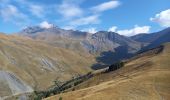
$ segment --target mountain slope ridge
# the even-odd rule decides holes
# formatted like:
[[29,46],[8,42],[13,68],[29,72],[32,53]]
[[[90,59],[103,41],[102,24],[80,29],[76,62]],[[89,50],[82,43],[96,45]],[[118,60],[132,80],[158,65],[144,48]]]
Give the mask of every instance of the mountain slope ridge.
[[[54,80],[58,79],[62,81],[67,80],[74,76],[78,74],[82,74],[91,71],[90,65],[91,66],[94,62],[95,64],[95,57],[87,53],[82,53],[80,54],[76,52],[69,50],[63,49],[65,48],[54,47],[45,43],[41,41],[37,41],[32,39],[9,35],[0,34],[0,70],[3,71],[8,71],[10,75],[11,74],[13,73],[16,77],[18,77],[27,84],[34,90],[42,90],[47,88],[52,85]],[[8,90],[6,93],[2,95],[0,93],[0,97],[3,96],[9,96]],[[0,91],[1,92],[6,90],[2,88]]]
[[[125,100],[130,100],[134,99],[143,100],[155,100],[166,99],[170,98],[170,94],[169,96],[170,90],[169,86],[170,74],[170,66],[169,68],[170,62],[169,60],[170,56],[170,43],[166,43],[160,47],[147,51],[138,55],[138,57],[135,57],[127,62],[124,67],[116,71],[104,74],[99,75],[91,79],[84,83],[80,84],[79,88],[77,88],[81,90],[72,91],[67,93],[63,93],[55,96],[50,97],[44,100],[55,100],[61,97],[63,98],[61,99],[78,100],[82,99],[85,100],[118,100],[118,99]],[[83,88],[84,86],[84,89],[80,89]]]

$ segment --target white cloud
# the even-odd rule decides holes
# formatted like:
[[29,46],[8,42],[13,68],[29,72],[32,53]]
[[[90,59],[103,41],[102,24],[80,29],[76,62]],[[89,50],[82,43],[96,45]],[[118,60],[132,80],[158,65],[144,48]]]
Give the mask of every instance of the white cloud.
[[81,30],[81,31],[86,32],[93,34],[97,32],[96,28],[92,27],[93,28],[86,28]]
[[89,33],[93,34],[97,32],[96,28],[92,28],[94,27],[82,30],[83,31],[85,31]]
[[154,18],[150,18],[151,21],[159,23],[161,26],[166,27],[170,27],[170,9],[166,9],[168,10],[163,11],[158,14],[156,14]]
[[41,22],[39,26],[42,28],[46,28],[47,29],[52,27],[54,25],[47,22],[48,21],[43,21],[42,24]]
[[12,16],[19,16],[17,15],[18,11],[16,7],[12,5],[8,5],[6,8],[2,9],[0,9],[0,14],[3,18],[5,21],[9,21]]
[[5,7],[0,9],[0,16],[5,20],[3,21],[8,21],[9,22],[10,21],[16,24],[20,24],[24,22],[28,21],[28,19],[26,15],[19,11],[17,7],[13,5],[9,5],[5,6]]
[[[117,0],[113,1],[105,2],[99,5],[93,7],[89,9],[88,8],[86,12],[82,11],[84,10],[80,7],[80,4],[85,0],[80,0],[80,2],[75,2],[78,0],[63,0],[62,4],[58,5],[57,8],[59,10],[57,10],[64,18],[63,22],[64,21],[68,21],[68,25],[70,26],[74,26],[74,28],[77,27],[85,25],[94,24],[99,24],[101,22],[100,17],[99,15],[103,13],[100,12],[107,10],[112,9],[120,5],[120,2]],[[95,14],[93,13],[96,12]]]
[[97,32],[96,28],[89,28],[88,32],[93,34]]
[[15,17],[18,16],[18,11],[16,7],[12,5],[8,5],[6,8],[2,9],[0,9],[0,14],[3,18],[5,21],[9,21],[11,17]]
[[[115,32],[121,35],[127,36],[131,36],[136,35],[142,33],[149,33],[150,29],[150,26],[139,26],[135,25],[134,28],[130,29],[120,30],[116,30],[117,28],[118,27],[114,26],[111,28],[110,29],[109,31]],[[112,29],[113,27],[113,30],[110,30]]]
[[117,26],[114,26],[110,28],[109,27],[108,31],[115,32],[116,32]]
[[71,26],[65,26],[63,27],[62,28],[62,29],[69,30],[75,30],[75,27]]
[[[0,0],[0,16],[3,20],[3,21],[7,23],[8,22],[9,24],[9,22],[16,25],[20,27],[27,26],[32,22],[33,22],[34,18],[34,16],[31,21],[30,19],[30,16],[31,14],[39,18],[45,18],[43,17],[47,15],[45,15],[47,11],[44,10],[48,7],[46,7],[43,5],[41,5],[37,3],[36,6],[33,2],[26,0]],[[27,12],[29,13],[26,13]]]
[[36,4],[28,0],[13,0],[18,4],[19,4],[20,9],[25,9],[23,10],[28,11],[33,15],[39,18],[44,18],[45,17],[47,12],[51,11],[53,9],[47,10],[48,7],[44,5],[36,3]]
[[66,18],[70,18],[74,17],[81,16],[83,13],[82,9],[77,5],[77,3],[74,4],[74,2],[69,2],[66,0],[64,0],[62,4],[60,5],[58,5],[57,10],[60,14]]
[[71,21],[70,24],[76,26],[86,25],[91,24],[96,24],[100,23],[99,16],[100,15],[91,15],[93,16],[89,16],[81,18],[74,20]]
[[32,4],[28,6],[31,8],[29,9],[31,13],[32,11],[32,14],[38,17],[42,18],[44,16],[44,12],[45,12],[43,7],[39,5],[35,5]]
[[92,7],[92,10],[95,12],[100,12],[111,9],[118,7],[120,4],[120,2],[116,0],[113,1],[105,2],[101,4],[94,7]]

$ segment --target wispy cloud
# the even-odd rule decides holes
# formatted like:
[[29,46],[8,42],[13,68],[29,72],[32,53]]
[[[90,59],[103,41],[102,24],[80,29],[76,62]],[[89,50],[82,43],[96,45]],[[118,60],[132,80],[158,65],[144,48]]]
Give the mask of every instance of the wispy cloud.
[[117,28],[117,26],[113,26],[109,28],[108,31],[111,32],[116,32]]
[[[68,25],[65,26],[72,26],[77,27],[85,25],[100,24],[102,21],[100,17],[101,15],[102,17],[102,12],[108,10],[113,9],[119,6],[120,4],[120,2],[118,0],[112,1],[101,3],[101,4],[90,7],[90,8],[83,9],[79,6],[84,2],[81,0],[81,2],[74,2],[78,0],[71,0],[71,3],[70,1],[69,3],[70,0],[63,0],[62,5],[61,3],[58,7],[58,10],[57,11],[63,16],[65,20],[63,21],[67,20]],[[68,20],[66,19],[70,19]]]
[[43,6],[31,4],[30,6],[29,4],[29,8],[31,9],[29,9],[32,14],[40,18],[44,17],[45,14],[43,14],[45,11]]
[[14,23],[17,24],[23,24],[21,23],[25,22],[23,23],[28,22],[28,18],[24,13],[20,12],[16,6],[12,5],[8,4],[10,5],[5,6],[5,7],[0,9],[0,16],[5,20],[3,21],[9,22],[9,21]]
[[[2,19],[6,22],[10,22],[14,23],[19,26],[23,26],[22,27],[24,26],[22,25],[27,26],[32,22],[33,22],[34,17],[40,18],[42,19],[46,16],[46,12],[49,12],[45,10],[47,8],[44,6],[39,4],[35,4],[27,0],[0,0],[1,4],[0,2],[0,17],[2,17]],[[19,5],[21,6],[18,6]],[[31,19],[33,20],[30,20]]]
[[65,26],[63,27],[62,28],[62,29],[69,30],[75,30],[75,27],[73,26]]
[[99,15],[94,15],[90,16],[84,17],[78,19],[72,20],[70,23],[71,25],[76,26],[86,25],[91,24],[96,24],[100,23]]
[[[27,0],[0,0],[1,1],[0,6],[0,11],[1,15],[0,15],[4,20],[5,21],[13,21],[14,23],[21,22],[25,24],[26,26],[29,25],[28,22],[32,23],[45,20],[47,21],[52,20],[56,20],[63,24],[62,26],[67,28],[74,29],[81,27],[84,28],[88,25],[96,24],[100,24],[102,21],[101,16],[103,15],[103,11],[104,11],[118,7],[120,3],[118,0],[105,2],[101,3],[102,4],[92,6],[88,8],[82,8],[81,5],[86,1],[84,0],[61,0],[63,1],[59,4],[50,4],[47,6],[44,4],[39,2],[35,2]],[[52,17],[54,19],[49,19]]]
[[48,10],[45,10],[48,8],[46,6],[39,4],[35,4],[27,0],[15,0],[15,3],[16,1],[19,5],[20,3],[20,6],[24,9],[28,11],[34,16],[38,17],[39,18],[44,18],[46,16],[46,12],[48,12]]
[[115,32],[121,35],[127,36],[131,36],[136,35],[142,33],[149,33],[151,27],[149,26],[141,26],[135,25],[134,28],[130,29],[121,30],[117,30],[117,28],[118,27],[114,26],[110,28],[109,28],[108,32],[109,31]]
[[74,17],[81,16],[83,14],[83,10],[79,7],[78,3],[76,3],[72,0],[72,2],[70,2],[67,0],[63,0],[62,4],[58,5],[57,6],[57,10],[60,14],[66,18],[70,18],[69,19]]
[[80,30],[86,32],[93,34],[97,32],[97,29],[93,27],[89,27],[91,28],[87,28]]
[[111,9],[118,7],[120,4],[120,2],[116,0],[113,1],[105,2],[96,6],[92,7],[91,9],[95,12],[101,12]]
[[166,10],[161,12],[155,15],[155,17],[149,19],[152,20],[150,21],[156,22],[162,26],[165,27],[170,27],[170,9],[168,9]]

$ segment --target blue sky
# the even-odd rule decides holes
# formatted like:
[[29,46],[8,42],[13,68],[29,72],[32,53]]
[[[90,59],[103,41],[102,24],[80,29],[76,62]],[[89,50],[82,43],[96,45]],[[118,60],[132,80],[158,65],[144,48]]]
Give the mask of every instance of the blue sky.
[[17,32],[24,28],[28,26],[40,25],[48,28],[52,23],[62,28],[68,29],[72,29],[86,31],[93,33],[100,30],[112,31],[117,32],[120,34],[129,36],[134,35],[140,33],[148,33],[158,31],[167,27],[170,27],[170,0],[0,0],[0,32],[8,33],[12,33]]

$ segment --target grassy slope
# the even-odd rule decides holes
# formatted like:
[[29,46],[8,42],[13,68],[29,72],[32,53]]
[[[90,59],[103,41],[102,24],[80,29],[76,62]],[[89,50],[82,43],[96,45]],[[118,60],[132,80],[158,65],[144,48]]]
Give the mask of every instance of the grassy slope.
[[[170,43],[164,44],[164,48],[162,52],[158,54],[156,54],[154,50],[138,55],[136,58],[132,59],[122,68],[116,71],[110,73],[98,75],[83,83],[79,85],[76,89],[80,89],[75,91],[61,94],[47,98],[46,100],[58,100],[60,96],[61,97],[65,100],[159,100],[163,99],[164,100],[168,100],[170,97],[170,66],[169,68],[170,62]],[[84,88],[87,87],[89,88]]]
[[[67,80],[71,78],[72,76],[70,75],[74,75],[78,73],[81,74],[91,71],[90,67],[89,66],[93,64],[95,61],[94,57],[88,54],[84,54],[76,53],[73,51],[68,50],[51,46],[41,41],[35,41],[31,39],[27,38],[22,38],[15,36],[9,36],[1,34],[0,35],[0,70],[2,70],[12,72],[19,77],[24,81],[34,88],[40,90],[40,89],[44,89],[52,85],[54,80],[58,78],[62,80]],[[48,63],[47,64],[41,63],[44,61],[41,59],[45,59]]]

